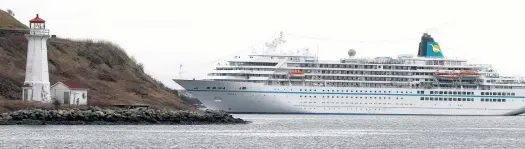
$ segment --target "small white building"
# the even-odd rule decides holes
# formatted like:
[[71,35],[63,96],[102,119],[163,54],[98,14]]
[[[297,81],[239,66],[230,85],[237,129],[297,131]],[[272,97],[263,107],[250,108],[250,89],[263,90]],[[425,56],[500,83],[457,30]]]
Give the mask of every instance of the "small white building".
[[60,81],[51,86],[51,96],[53,100],[58,100],[61,104],[68,105],[87,105],[87,95],[88,89],[77,83],[70,81]]

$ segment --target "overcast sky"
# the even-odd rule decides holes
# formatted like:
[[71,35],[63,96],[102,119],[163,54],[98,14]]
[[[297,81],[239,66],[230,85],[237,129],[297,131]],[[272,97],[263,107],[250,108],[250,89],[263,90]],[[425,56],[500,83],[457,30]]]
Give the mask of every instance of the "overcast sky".
[[296,48],[307,48],[314,49],[319,45],[319,58],[326,60],[336,60],[345,57],[348,49],[356,49],[359,57],[394,56],[401,54],[417,54],[418,42],[423,32],[428,32],[439,42],[445,57],[459,57],[476,63],[491,64],[504,75],[525,75],[525,69],[521,64],[525,63],[523,42],[525,33],[524,2],[499,0],[487,1],[431,0],[362,0],[358,1],[344,0],[339,1],[321,0],[317,1],[299,0],[262,0],[258,1],[240,0],[211,0],[207,1],[195,0],[182,1],[172,0],[92,0],[86,1],[64,0],[0,0],[0,9],[12,9],[19,20],[26,24],[38,13],[46,21],[46,26],[52,33],[65,38],[83,39],[87,38],[108,40],[118,44],[144,64],[147,72],[171,87],[178,87],[171,79],[179,77],[179,65],[183,65],[182,76],[186,78],[200,78],[213,68],[218,60],[226,60],[240,54],[250,52],[252,47],[278,36],[280,31],[284,32],[285,39],[296,44]]

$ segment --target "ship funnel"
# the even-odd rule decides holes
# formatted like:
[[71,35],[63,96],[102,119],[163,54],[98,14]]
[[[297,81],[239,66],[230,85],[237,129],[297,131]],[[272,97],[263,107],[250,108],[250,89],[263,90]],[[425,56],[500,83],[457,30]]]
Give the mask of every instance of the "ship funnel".
[[435,42],[433,38],[428,33],[424,33],[419,44],[418,55],[420,57],[438,57],[442,58],[443,56],[441,49],[437,42]]

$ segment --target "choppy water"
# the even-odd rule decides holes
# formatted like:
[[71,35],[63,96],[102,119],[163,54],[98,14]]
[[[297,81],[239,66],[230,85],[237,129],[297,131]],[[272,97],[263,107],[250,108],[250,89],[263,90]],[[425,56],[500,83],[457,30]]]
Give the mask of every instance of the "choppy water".
[[246,125],[224,125],[170,126],[166,125],[146,126],[0,126],[0,148],[207,148],[312,148],[450,148],[525,148],[525,116],[505,117],[429,116],[372,116],[332,115],[234,115],[254,122]]

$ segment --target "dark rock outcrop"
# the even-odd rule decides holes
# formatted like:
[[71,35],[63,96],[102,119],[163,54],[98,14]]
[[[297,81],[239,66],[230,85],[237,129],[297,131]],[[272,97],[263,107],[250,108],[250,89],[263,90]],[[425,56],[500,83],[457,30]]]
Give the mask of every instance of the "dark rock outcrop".
[[140,108],[134,109],[103,109],[96,107],[91,107],[84,109],[45,110],[38,109],[30,110],[21,110],[0,114],[0,125],[137,125],[160,124],[180,124],[184,125],[195,124],[243,124],[248,122],[239,118],[235,118],[223,111],[211,111],[211,110],[192,112],[184,111],[171,111]]

